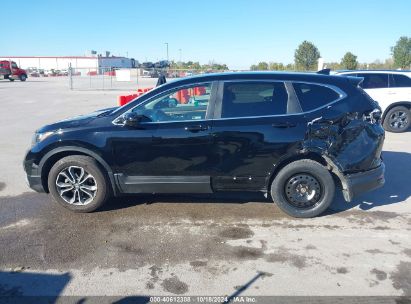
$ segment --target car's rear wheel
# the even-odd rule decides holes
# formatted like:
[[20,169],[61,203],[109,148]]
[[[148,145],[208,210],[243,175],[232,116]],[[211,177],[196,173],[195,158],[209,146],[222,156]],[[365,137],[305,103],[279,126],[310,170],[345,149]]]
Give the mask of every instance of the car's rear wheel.
[[49,190],[54,200],[66,208],[76,212],[91,212],[102,206],[108,199],[111,193],[111,187],[105,173],[100,167],[96,160],[87,156],[75,155],[62,158],[56,162],[49,172],[48,183]]
[[12,82],[15,80],[12,78],[11,77],[10,75],[8,79]]
[[383,125],[385,130],[390,131],[388,132],[398,133],[405,132],[410,127],[411,121],[411,113],[409,109],[403,106],[397,106],[388,111],[384,119]]
[[335,192],[335,184],[329,171],[323,166],[317,162],[312,160],[305,159],[293,162],[282,168],[273,181],[271,185],[271,195],[273,200],[281,210],[293,217],[308,218],[317,216],[324,212],[331,204],[333,200]]

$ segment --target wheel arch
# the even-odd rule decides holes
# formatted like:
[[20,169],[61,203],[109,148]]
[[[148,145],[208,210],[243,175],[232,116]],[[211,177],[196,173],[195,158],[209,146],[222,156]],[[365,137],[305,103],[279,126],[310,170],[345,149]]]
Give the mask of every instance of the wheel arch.
[[314,152],[310,151],[311,152],[306,152],[294,155],[289,156],[283,159],[275,166],[270,175],[266,185],[268,193],[272,182],[281,170],[283,168],[287,165],[295,161],[306,159],[309,159],[317,162],[326,167],[331,174],[334,180],[344,189],[345,184],[346,182],[344,176],[340,171],[338,165],[329,157],[325,156],[318,152]]
[[103,158],[96,153],[88,149],[80,147],[69,146],[55,148],[44,155],[39,164],[39,168],[43,187],[46,193],[49,193],[48,184],[48,176],[51,169],[54,164],[59,160],[65,157],[69,156],[78,155],[82,155],[91,157],[96,160],[99,164],[105,171],[109,179],[114,195],[118,193],[113,173],[111,168]]
[[382,121],[384,121],[386,116],[389,111],[395,107],[399,106],[403,106],[407,108],[411,111],[411,101],[400,101],[391,104],[386,108],[382,116]]

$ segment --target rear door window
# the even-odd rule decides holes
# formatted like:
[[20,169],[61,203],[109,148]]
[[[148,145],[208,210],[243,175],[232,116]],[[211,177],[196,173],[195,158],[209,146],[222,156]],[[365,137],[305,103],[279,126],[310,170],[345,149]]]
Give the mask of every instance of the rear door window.
[[224,86],[221,117],[224,118],[247,117],[262,116],[281,115],[286,114],[287,110],[288,93],[283,82],[226,82]]
[[411,78],[408,77],[404,75],[398,74],[391,74],[393,81],[390,81],[390,87],[411,87]]
[[389,74],[377,73],[360,73],[359,72],[358,77],[364,77],[364,81],[359,85],[364,89],[371,89],[388,88],[388,82]]
[[315,84],[301,83],[293,83],[294,89],[299,100],[301,107],[304,112],[311,111],[315,109],[319,108],[340,98],[340,94],[334,90],[328,87],[320,85]]

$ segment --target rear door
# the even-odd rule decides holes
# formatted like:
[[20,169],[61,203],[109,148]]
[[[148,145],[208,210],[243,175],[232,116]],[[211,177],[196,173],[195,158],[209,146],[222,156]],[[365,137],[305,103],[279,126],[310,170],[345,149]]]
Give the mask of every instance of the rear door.
[[254,191],[265,190],[270,176],[276,163],[301,148],[300,144],[304,138],[306,128],[299,104],[294,94],[290,95],[288,89],[292,85],[279,81],[247,81],[230,81],[220,82],[218,90],[212,133],[212,154],[214,158],[212,184],[213,190],[250,190]]

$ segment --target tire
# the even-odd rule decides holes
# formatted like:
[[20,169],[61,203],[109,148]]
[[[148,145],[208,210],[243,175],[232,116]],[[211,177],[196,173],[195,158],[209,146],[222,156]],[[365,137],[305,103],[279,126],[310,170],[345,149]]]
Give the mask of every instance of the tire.
[[8,79],[12,82],[14,81],[14,79],[9,77]]
[[27,75],[23,74],[19,76],[20,81],[26,81],[27,77]]
[[[48,186],[50,193],[55,201],[64,207],[75,212],[91,212],[99,208],[108,200],[111,195],[111,185],[105,172],[101,168],[97,161],[91,157],[79,155],[75,155],[62,158],[55,163],[51,169],[48,176]],[[84,170],[83,175],[81,175],[82,170]],[[92,176],[86,179],[90,175]]]
[[305,159],[292,162],[284,167],[280,171],[274,179],[271,185],[271,196],[273,200],[280,209],[287,214],[293,217],[302,218],[309,218],[318,216],[326,210],[331,204],[333,200],[335,192],[335,183],[329,171],[323,166],[317,162],[309,159]]
[[384,129],[387,131],[395,133],[401,133],[407,131],[411,124],[411,113],[409,109],[403,106],[396,106],[389,110],[385,116],[383,123]]

